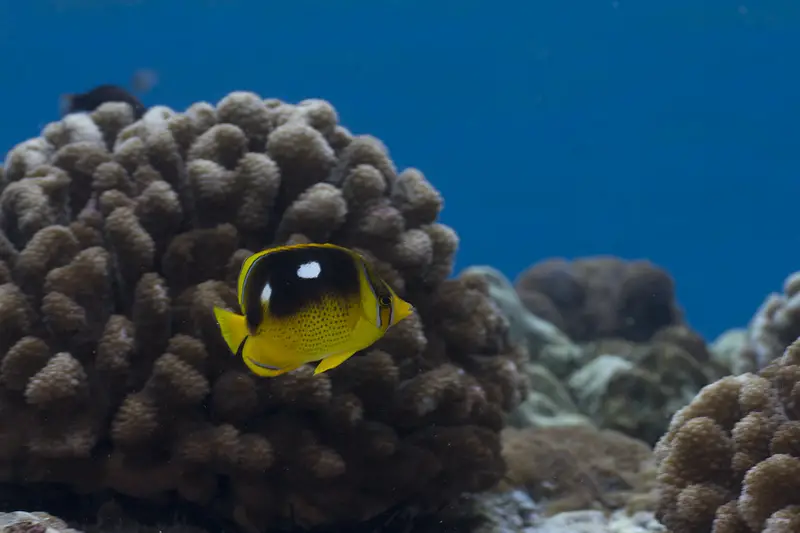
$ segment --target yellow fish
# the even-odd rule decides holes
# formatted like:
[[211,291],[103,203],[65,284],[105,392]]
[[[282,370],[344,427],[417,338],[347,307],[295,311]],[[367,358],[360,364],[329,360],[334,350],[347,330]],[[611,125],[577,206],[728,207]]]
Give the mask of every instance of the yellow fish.
[[381,338],[389,328],[410,315],[414,308],[397,295],[388,284],[375,274],[362,257],[352,250],[331,244],[302,244],[271,248],[255,254],[245,260],[238,278],[237,295],[242,315],[215,306],[214,312],[223,337],[232,352],[241,356],[249,369],[259,376],[272,377],[294,370],[307,363],[320,361],[314,373],[321,373],[340,365],[355,353],[368,347]]

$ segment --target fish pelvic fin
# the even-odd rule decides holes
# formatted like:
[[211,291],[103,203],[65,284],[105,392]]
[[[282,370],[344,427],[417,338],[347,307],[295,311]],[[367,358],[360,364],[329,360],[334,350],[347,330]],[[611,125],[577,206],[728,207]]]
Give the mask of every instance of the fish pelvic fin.
[[314,372],[314,376],[334,368],[340,365],[352,356],[354,355],[355,351],[351,351],[330,356],[322,359],[315,369]]
[[247,338],[249,334],[245,317],[219,307],[214,307],[214,314],[219,326],[222,336],[233,355],[237,355],[243,343]]

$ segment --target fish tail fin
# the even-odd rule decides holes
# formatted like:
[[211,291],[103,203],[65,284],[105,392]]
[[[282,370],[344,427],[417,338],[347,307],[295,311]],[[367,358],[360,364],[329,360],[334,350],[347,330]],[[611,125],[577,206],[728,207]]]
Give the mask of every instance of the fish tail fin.
[[245,317],[224,309],[218,307],[214,307],[214,314],[218,323],[221,333],[227,345],[233,354],[237,355],[242,344],[249,335]]

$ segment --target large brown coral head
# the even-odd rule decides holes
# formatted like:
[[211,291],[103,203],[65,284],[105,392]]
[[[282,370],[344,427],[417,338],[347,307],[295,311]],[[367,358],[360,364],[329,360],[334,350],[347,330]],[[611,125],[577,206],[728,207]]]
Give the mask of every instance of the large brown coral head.
[[[47,126],[40,137],[20,144],[7,155],[0,182],[0,301],[0,481],[62,482],[85,493],[115,491],[152,501],[171,494],[233,517],[248,531],[263,531],[291,515],[304,526],[362,520],[408,500],[431,508],[461,493],[490,488],[505,471],[498,438],[504,415],[524,397],[526,382],[517,369],[527,355],[508,339],[508,324],[489,299],[487,288],[466,277],[450,279],[459,239],[454,230],[437,221],[444,200],[419,169],[397,170],[384,143],[369,135],[354,135],[342,126],[333,105],[318,99],[292,104],[246,92],[233,92],[214,105],[202,101],[181,112],[155,105],[138,121],[126,104],[104,104],[90,114],[74,114]],[[357,250],[418,313],[394,327],[377,345],[322,376],[313,376],[311,367],[267,381],[251,376],[222,340],[211,309],[237,307],[235,280],[244,258],[260,249],[290,242],[330,242]]]
[[664,270],[647,261],[627,261],[613,257],[591,257],[569,261],[562,259],[551,259],[533,265],[519,276],[516,284],[521,300],[531,312],[554,324],[576,341],[585,341],[616,337],[639,342],[647,341],[662,328],[682,322],[682,313],[675,300],[673,280]]

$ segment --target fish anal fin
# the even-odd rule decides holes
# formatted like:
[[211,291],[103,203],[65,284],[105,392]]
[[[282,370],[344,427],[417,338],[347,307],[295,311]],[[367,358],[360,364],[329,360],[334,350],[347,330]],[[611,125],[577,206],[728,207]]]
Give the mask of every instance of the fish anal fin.
[[349,358],[354,355],[355,351],[351,351],[330,356],[322,359],[315,369],[314,371],[314,375],[330,370],[340,365]]

